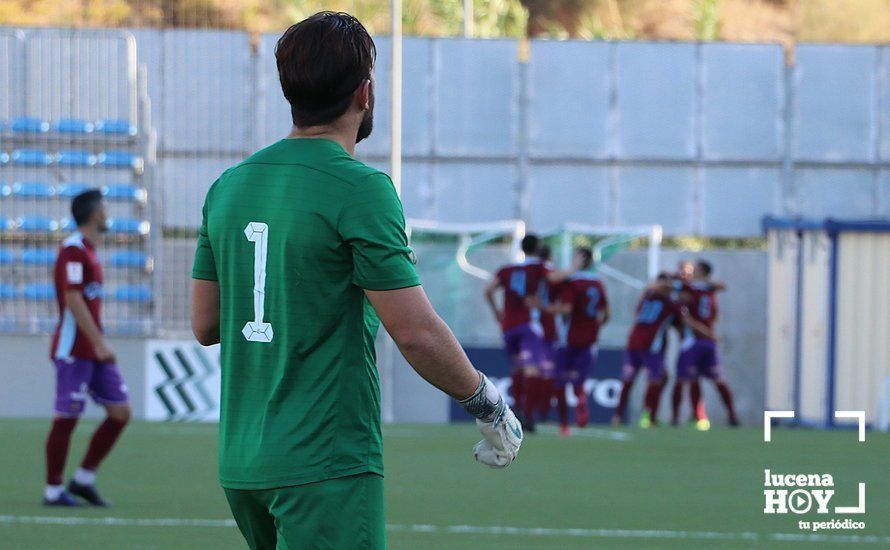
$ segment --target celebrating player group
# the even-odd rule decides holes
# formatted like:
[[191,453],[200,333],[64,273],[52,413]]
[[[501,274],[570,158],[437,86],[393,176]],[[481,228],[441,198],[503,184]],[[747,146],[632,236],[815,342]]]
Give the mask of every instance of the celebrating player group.
[[[561,434],[570,435],[566,387],[570,384],[577,401],[575,420],[580,428],[589,422],[589,407],[584,385],[597,363],[599,330],[610,319],[610,305],[605,285],[593,272],[593,250],[584,246],[575,248],[570,271],[558,271],[550,261],[550,249],[534,235],[526,235],[521,244],[525,261],[503,266],[486,287],[485,296],[503,332],[505,348],[512,366],[512,391],[516,412],[527,431],[534,432],[536,420],[548,418],[555,397]],[[643,428],[657,425],[659,404],[668,380],[666,365],[667,333],[676,329],[681,343],[671,401],[671,424],[678,425],[685,389],[689,390],[696,428],[706,431],[710,426],[702,400],[700,377],[713,381],[727,410],[730,425],[738,425],[732,394],[722,374],[715,331],[718,310],[717,293],[725,290],[725,284],[711,279],[712,266],[703,259],[695,263],[682,261],[676,274],[663,273],[647,285],[637,305],[634,323],[628,338],[622,376],[622,385],[613,420],[616,425],[626,424],[628,401],[634,382],[641,370],[646,370],[647,382],[640,424]],[[504,294],[500,302],[496,295],[500,289]]]

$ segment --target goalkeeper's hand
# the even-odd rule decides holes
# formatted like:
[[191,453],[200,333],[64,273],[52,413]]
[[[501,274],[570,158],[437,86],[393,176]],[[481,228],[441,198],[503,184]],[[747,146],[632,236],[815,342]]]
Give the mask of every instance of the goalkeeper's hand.
[[523,433],[521,425],[501,394],[486,376],[480,373],[480,384],[475,393],[460,403],[469,413],[477,418],[477,424],[484,438],[476,444],[473,449],[476,460],[492,468],[503,468],[509,466],[516,457],[522,442]]

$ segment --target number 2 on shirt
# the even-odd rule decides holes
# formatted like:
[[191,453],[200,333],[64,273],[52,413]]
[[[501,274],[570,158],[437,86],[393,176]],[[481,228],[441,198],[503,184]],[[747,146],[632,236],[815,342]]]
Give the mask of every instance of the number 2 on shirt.
[[245,228],[244,233],[248,241],[254,243],[254,320],[247,322],[242,330],[242,334],[248,341],[268,343],[272,341],[274,332],[271,324],[263,321],[264,311],[266,270],[269,229],[267,224],[260,222],[249,222]]

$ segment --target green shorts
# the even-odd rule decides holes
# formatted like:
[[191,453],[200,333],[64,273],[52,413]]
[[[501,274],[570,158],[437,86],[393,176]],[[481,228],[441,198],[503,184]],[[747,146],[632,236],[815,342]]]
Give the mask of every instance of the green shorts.
[[383,477],[371,472],[289,487],[260,490],[223,489],[235,520],[250,548],[255,550],[280,549],[382,549],[386,547]]

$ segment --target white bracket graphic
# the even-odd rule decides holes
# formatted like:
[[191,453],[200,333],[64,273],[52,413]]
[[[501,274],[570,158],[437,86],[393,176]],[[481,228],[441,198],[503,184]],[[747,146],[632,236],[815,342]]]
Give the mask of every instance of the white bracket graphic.
[[865,411],[851,411],[837,410],[835,413],[835,418],[855,418],[858,422],[858,442],[865,442]]
[[842,506],[835,507],[835,514],[865,514],[865,483],[861,482],[858,485],[858,505],[854,507],[840,507]]
[[795,411],[789,411],[764,411],[764,442],[771,442],[771,421],[775,418],[795,418]]

